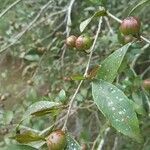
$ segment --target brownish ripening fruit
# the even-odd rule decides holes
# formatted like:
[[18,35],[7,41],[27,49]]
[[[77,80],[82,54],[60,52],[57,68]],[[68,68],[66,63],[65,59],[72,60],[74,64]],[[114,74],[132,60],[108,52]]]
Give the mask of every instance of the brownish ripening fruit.
[[44,47],[38,47],[37,50],[40,54],[43,54],[46,50],[46,48]]
[[134,35],[135,35],[139,34],[141,25],[140,20],[136,17],[127,17],[127,18],[123,20],[120,26],[120,31],[125,35],[131,35],[129,34]]
[[34,83],[33,80],[27,80],[27,84],[31,86],[33,86]]
[[90,48],[92,44],[92,38],[88,36],[84,35],[82,35],[78,37],[76,41],[75,46],[78,50],[86,50]]
[[1,94],[0,92],[0,101],[4,101],[8,99],[11,95],[10,93],[6,93],[2,95]]
[[63,37],[64,36],[63,32],[56,32],[55,35],[57,37]]
[[57,130],[53,132],[47,137],[46,141],[47,141],[48,150],[65,150],[63,149],[67,146],[66,145],[67,142],[65,133],[61,130]]
[[145,79],[143,82],[143,86],[145,89],[149,89],[150,91],[150,79]]
[[75,47],[75,44],[77,37],[73,35],[69,36],[66,40],[66,45],[71,48]]
[[86,144],[82,144],[81,146],[81,150],[87,150],[87,145]]

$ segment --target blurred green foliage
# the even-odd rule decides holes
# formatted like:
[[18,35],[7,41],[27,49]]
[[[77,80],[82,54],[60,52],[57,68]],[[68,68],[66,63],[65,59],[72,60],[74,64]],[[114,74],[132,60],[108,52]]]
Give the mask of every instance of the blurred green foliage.
[[[68,8],[70,0],[56,0],[43,10],[39,17],[27,31],[12,47],[5,48],[10,44],[15,41],[15,37],[25,30],[40,12],[41,9],[49,0],[23,0],[8,11],[5,15],[0,18],[0,50],[6,48],[6,50],[0,54],[0,150],[8,145],[16,142],[11,137],[17,132],[15,127],[17,126],[26,110],[32,103],[40,101],[48,101],[59,102],[64,105],[58,115],[54,117],[49,115],[37,118],[27,118],[22,124],[21,130],[32,129],[38,131],[42,131],[46,128],[52,126],[56,123],[55,128],[61,128],[64,122],[63,117],[66,113],[67,105],[75,90],[79,82],[71,80],[71,77],[78,74],[83,74],[86,66],[89,55],[88,53],[77,51],[73,49],[66,48],[64,43],[67,35],[66,27]],[[140,104],[146,112],[146,116],[138,115],[140,126],[144,139],[144,143],[140,144],[112,129],[106,137],[104,147],[105,150],[111,150],[115,141],[117,144],[116,149],[121,150],[150,150],[150,122],[149,118],[150,96],[150,92],[142,87],[142,81],[150,77],[150,69],[148,70],[150,63],[150,47],[143,47],[147,44],[142,41],[137,41],[130,47],[120,68],[117,77],[113,83],[126,94],[129,99],[133,99],[135,103]],[[88,150],[90,150],[96,138],[103,129],[106,121],[104,116],[99,112],[97,107],[93,103],[90,84],[90,80],[85,80],[75,100],[75,103],[72,109],[68,124],[68,130],[82,146],[85,142]],[[127,16],[130,12],[141,0],[98,0],[76,0],[73,5],[71,12],[72,25],[70,26],[71,30],[70,34],[74,34],[78,36],[81,34],[79,28],[81,22],[90,17],[98,10],[100,5],[103,6],[113,14],[121,19]],[[91,60],[90,69],[99,64],[114,51],[122,46],[118,39],[118,30],[119,24],[110,18],[104,18],[101,32],[95,47],[93,56]],[[139,11],[134,11],[133,15],[137,16],[141,19],[142,25],[141,33],[149,39],[150,31],[149,21],[150,15],[149,3],[141,7]],[[98,21],[95,17],[83,32],[94,37],[97,27]],[[0,0],[0,13],[11,5],[16,0]],[[95,147],[97,147],[100,140],[99,138]],[[65,56],[63,54],[65,48]]]

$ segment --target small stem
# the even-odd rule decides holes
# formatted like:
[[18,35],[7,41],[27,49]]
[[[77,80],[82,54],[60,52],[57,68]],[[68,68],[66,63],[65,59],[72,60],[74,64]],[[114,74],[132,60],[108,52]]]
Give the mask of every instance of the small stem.
[[108,27],[111,34],[114,35],[113,29],[111,27],[109,22],[108,17],[105,16],[104,18]]
[[110,130],[110,127],[109,127],[105,129],[104,136],[101,140],[97,149],[98,150],[102,150],[103,146],[105,142],[105,139],[107,135]]
[[148,44],[146,44],[146,46],[145,44],[143,48],[141,48],[141,52],[135,55],[135,56],[131,64],[131,68],[135,68],[134,67],[136,63],[136,62],[141,55],[142,54],[143,54],[145,49],[147,49],[150,45]]
[[150,44],[150,40],[149,40],[142,36],[140,36],[141,39],[146,42]]
[[100,16],[98,27],[98,29],[96,33],[95,39],[93,43],[90,51],[92,52],[90,53],[88,61],[84,75],[84,77],[86,77],[90,64],[90,63],[93,53],[94,47],[95,49],[96,42],[98,38],[98,36],[100,32],[102,22],[102,18]]
[[67,129],[66,128],[67,123],[69,116],[72,106],[72,105],[77,94],[83,82],[83,80],[81,80],[75,92],[70,101],[69,107],[67,113],[64,125],[62,129],[63,130]]
[[[69,5],[68,8],[67,15],[67,17],[66,21],[67,19],[66,26],[66,37],[68,37],[71,31],[72,20],[71,19],[71,14],[73,5],[75,2],[75,0],[71,0]],[[66,48],[65,44],[62,48],[63,50],[61,58],[61,65],[63,68],[64,62],[64,57],[66,52]]]
[[94,150],[97,142],[101,135],[102,134],[98,134],[98,135],[93,143],[91,150]]
[[143,78],[146,73],[150,70],[150,65],[149,67],[145,69],[143,73],[141,74],[141,78]]
[[[53,127],[63,122],[66,118],[66,116],[64,116],[62,117],[54,123],[49,127],[48,127],[42,131],[41,130],[40,135],[44,136],[45,135],[49,132],[50,132]],[[76,111],[75,109],[75,111],[71,111],[70,116],[74,114]]]
[[113,15],[107,11],[107,15],[115,20],[120,23],[122,23],[122,20],[121,20]]
[[116,150],[117,149],[118,141],[118,137],[116,135],[114,143],[112,150]]
[[67,38],[69,35],[71,30],[70,26],[72,25],[71,16],[72,9],[73,5],[75,2],[75,0],[71,0],[71,1],[68,8],[67,19],[67,23],[66,30]]

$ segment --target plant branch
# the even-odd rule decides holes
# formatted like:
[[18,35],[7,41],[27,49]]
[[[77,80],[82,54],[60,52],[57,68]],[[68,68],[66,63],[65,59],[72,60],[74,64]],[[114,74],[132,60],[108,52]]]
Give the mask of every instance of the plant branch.
[[61,129],[65,131],[66,129],[67,122],[69,117],[72,106],[75,98],[83,82],[83,80],[81,80],[75,92],[70,101],[69,106],[66,117],[63,128]]
[[109,127],[105,129],[104,136],[101,140],[97,149],[98,150],[102,150],[105,140],[105,139],[107,135],[110,130],[110,127]]
[[41,24],[45,21],[57,15],[65,13],[67,10],[68,9],[62,9],[62,10],[54,12],[55,13],[52,13],[47,17],[43,19],[42,19],[35,24],[29,29],[31,29]]
[[94,150],[98,140],[100,138],[101,134],[98,134],[98,135],[94,141],[92,146],[91,150]]
[[145,74],[149,71],[150,71],[150,66],[148,67],[147,67],[141,75],[141,78],[143,78]]
[[116,135],[114,142],[114,144],[112,150],[116,150],[117,149],[118,141],[118,137]]
[[[98,27],[95,38],[90,50],[90,55],[89,56],[88,63],[87,63],[84,75],[86,78],[88,70],[90,65],[90,63],[92,56],[96,43],[96,42],[98,38],[98,36],[100,32],[102,21],[102,17],[100,17]],[[67,129],[66,128],[67,123],[70,113],[73,103],[78,92],[83,82],[83,80],[81,80],[75,92],[70,101],[69,106],[66,117],[64,125],[62,129],[63,130]]]
[[[73,5],[75,1],[76,0],[71,0],[71,1],[68,7],[67,16],[66,30],[66,37],[68,37],[71,31],[71,27],[72,23],[71,18],[71,13]],[[64,45],[62,48],[63,50],[61,58],[61,66],[63,66],[64,62],[64,58],[66,50],[66,46]]]
[[131,64],[131,68],[134,68],[136,62],[141,55],[142,54],[143,54],[145,49],[147,49],[150,45],[150,44],[146,44],[146,46],[145,44],[143,48],[142,46],[140,53],[135,55],[135,56]]
[[8,11],[20,2],[23,0],[18,0],[16,1],[10,5],[0,14],[0,18],[4,16]]
[[70,28],[72,24],[71,17],[71,13],[73,5],[75,1],[76,0],[71,0],[71,1],[68,8],[67,17],[67,23],[66,30],[67,38],[69,36],[71,29],[72,28]]
[[[107,11],[107,15],[113,19],[120,23],[122,23],[122,20],[121,20],[115,16],[111,14],[111,13]],[[150,40],[149,40],[146,38],[142,36],[140,36],[141,39],[149,44],[150,44]]]
[[122,20],[121,20],[115,16],[111,14],[111,13],[107,11],[107,15],[113,19],[120,23],[122,23]]
[[109,29],[110,33],[110,34],[114,35],[114,33],[111,27],[109,22],[108,17],[105,16],[104,18]]
[[146,38],[142,36],[140,36],[141,39],[149,44],[150,44],[150,40],[149,40]]

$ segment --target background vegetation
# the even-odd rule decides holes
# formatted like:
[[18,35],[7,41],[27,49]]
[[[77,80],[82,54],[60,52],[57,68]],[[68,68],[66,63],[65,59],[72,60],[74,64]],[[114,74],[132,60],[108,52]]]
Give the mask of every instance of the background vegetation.
[[[118,18],[122,19],[128,16],[130,11],[142,1],[138,0],[85,0],[50,0],[28,0],[24,1],[6,0],[1,0],[0,3],[0,90],[0,149],[4,149],[13,143],[17,143],[16,140],[21,143],[31,145],[41,150],[42,143],[38,142],[28,143],[21,139],[19,141],[16,133],[22,133],[29,131],[40,134],[47,135],[49,131],[63,127],[66,119],[66,115],[68,110],[69,102],[78,86],[80,79],[84,73],[89,57],[89,53],[66,47],[65,43],[66,37],[73,34],[77,36],[81,35],[79,27],[81,22],[90,17],[99,10],[99,6],[104,6],[112,14]],[[117,76],[113,84],[123,91],[129,99],[131,99],[139,105],[144,115],[138,115],[141,132],[144,138],[144,143],[139,143],[120,133],[113,128],[109,128],[109,124],[107,120],[94,103],[91,90],[91,80],[84,80],[76,96],[73,104],[69,113],[69,119],[67,122],[67,131],[76,139],[83,150],[94,150],[101,146],[100,149],[109,150],[150,150],[150,122],[149,117],[150,103],[149,101],[150,95],[149,91],[143,88],[142,84],[144,80],[150,78],[150,50],[149,43],[142,40],[139,40],[132,44],[127,53],[118,72]],[[103,17],[99,36],[98,36],[88,70],[97,66],[106,58],[116,50],[123,46],[118,38],[119,27],[119,23],[110,17]],[[40,117],[27,117],[18,128],[16,128],[25,114],[28,107],[32,104],[41,101],[49,101],[62,104],[55,108],[51,109],[47,112],[43,111],[47,115],[40,114]],[[139,17],[142,23],[141,33],[145,38],[150,39],[150,1],[147,0],[140,6],[135,9],[131,14]],[[89,34],[93,38],[97,32],[98,18],[94,18],[86,28],[83,33]],[[17,3],[3,15],[4,10],[13,4]]]

